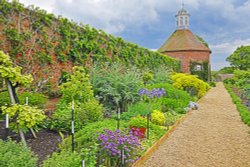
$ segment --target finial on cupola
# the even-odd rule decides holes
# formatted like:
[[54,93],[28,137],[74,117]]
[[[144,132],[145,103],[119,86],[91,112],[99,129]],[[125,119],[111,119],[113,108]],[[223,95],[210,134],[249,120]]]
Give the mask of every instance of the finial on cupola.
[[188,29],[189,27],[189,21],[190,15],[184,8],[184,4],[182,1],[182,7],[175,16],[176,17],[177,29]]

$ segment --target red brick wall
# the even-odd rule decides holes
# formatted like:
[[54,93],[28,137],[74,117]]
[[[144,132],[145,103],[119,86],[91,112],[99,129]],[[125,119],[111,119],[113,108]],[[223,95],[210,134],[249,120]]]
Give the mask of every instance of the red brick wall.
[[210,52],[202,51],[177,51],[173,52],[174,51],[170,52],[166,52],[162,53],[165,54],[171,57],[176,58],[180,60],[181,60],[181,71],[185,73],[190,73],[189,67],[190,61],[199,62],[206,62],[210,63]]

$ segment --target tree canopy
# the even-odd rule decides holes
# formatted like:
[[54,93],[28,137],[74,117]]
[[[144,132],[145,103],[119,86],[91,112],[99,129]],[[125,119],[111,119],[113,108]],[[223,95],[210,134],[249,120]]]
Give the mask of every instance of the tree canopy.
[[230,62],[231,66],[238,68],[240,70],[249,70],[250,68],[250,46],[242,46],[238,47],[229,57],[228,56],[226,60],[229,62]]

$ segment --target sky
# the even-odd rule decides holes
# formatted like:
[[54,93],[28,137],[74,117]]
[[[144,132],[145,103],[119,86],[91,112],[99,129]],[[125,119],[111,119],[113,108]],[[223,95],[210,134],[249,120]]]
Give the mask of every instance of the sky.
[[31,5],[37,6],[53,14],[62,16],[79,23],[88,24],[93,27],[104,30],[108,33],[121,37],[127,41],[152,50],[157,50],[168,38],[176,29],[175,14],[181,9],[182,3],[184,3],[184,7],[190,14],[190,30],[195,34],[199,35],[208,43],[211,50],[212,50],[211,61],[212,70],[218,70],[230,64],[225,59],[238,47],[242,45],[250,45],[250,0],[18,0],[26,6]]

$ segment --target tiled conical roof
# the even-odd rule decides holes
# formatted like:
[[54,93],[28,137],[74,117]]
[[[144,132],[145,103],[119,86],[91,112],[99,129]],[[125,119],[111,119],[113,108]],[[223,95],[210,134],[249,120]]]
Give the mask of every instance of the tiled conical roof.
[[206,51],[211,52],[211,50],[200,41],[189,29],[182,29],[180,30],[176,30],[169,38],[159,49],[158,51],[160,52],[179,51],[188,51],[186,50],[195,51]]

